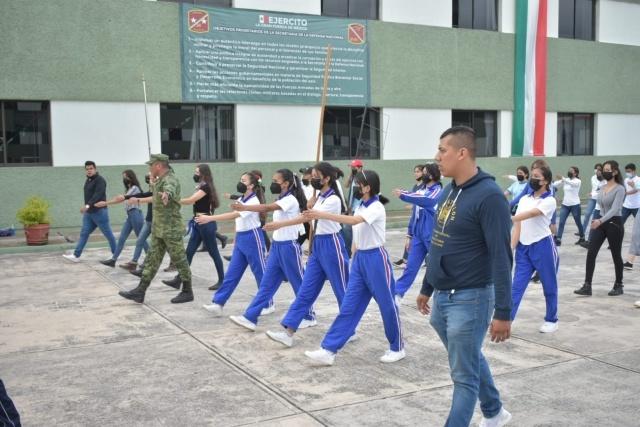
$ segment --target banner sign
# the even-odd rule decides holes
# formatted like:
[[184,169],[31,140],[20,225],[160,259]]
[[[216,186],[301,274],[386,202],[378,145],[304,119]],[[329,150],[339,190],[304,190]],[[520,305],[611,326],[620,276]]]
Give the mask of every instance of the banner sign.
[[344,106],[366,106],[370,104],[369,76],[369,53],[367,24],[366,20],[348,19],[224,8],[195,7],[186,3],[181,3],[182,60],[182,90],[184,102],[291,104],[320,105],[327,46],[333,47],[327,98],[327,105]]

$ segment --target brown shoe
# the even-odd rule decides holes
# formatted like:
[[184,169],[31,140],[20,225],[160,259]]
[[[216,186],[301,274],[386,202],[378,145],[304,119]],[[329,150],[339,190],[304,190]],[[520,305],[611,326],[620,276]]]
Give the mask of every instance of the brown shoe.
[[128,262],[123,264],[119,264],[119,267],[124,269],[128,271],[132,271],[136,269],[137,269],[137,262],[130,261]]

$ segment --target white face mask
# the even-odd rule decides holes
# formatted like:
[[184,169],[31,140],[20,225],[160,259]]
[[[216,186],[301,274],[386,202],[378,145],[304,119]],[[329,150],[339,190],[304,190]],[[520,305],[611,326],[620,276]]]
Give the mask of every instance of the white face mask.
[[625,174],[626,178],[630,179],[631,178],[633,177],[633,174],[628,172],[626,173]]

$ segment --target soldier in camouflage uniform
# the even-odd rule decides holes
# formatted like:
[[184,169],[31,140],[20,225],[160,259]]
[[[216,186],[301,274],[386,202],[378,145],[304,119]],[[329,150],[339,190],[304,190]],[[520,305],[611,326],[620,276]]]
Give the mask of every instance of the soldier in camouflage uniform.
[[191,283],[191,272],[187,261],[182,238],[182,219],[180,211],[180,185],[168,163],[169,157],[163,154],[153,154],[147,163],[150,167],[150,174],[158,178],[153,189],[153,215],[151,241],[151,248],[146,257],[140,283],[136,288],[130,291],[120,291],[119,295],[139,303],[143,302],[146,291],[157,272],[165,253],[168,252],[172,262],[176,265],[182,284],[182,291],[170,301],[174,303],[190,302],[194,299]]

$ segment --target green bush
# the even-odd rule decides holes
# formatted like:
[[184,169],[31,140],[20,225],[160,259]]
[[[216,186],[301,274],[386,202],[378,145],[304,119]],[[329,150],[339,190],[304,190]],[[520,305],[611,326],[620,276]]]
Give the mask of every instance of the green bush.
[[50,224],[49,209],[49,204],[43,197],[33,196],[26,200],[24,206],[18,211],[16,216],[19,222],[23,224],[24,227],[41,224]]

